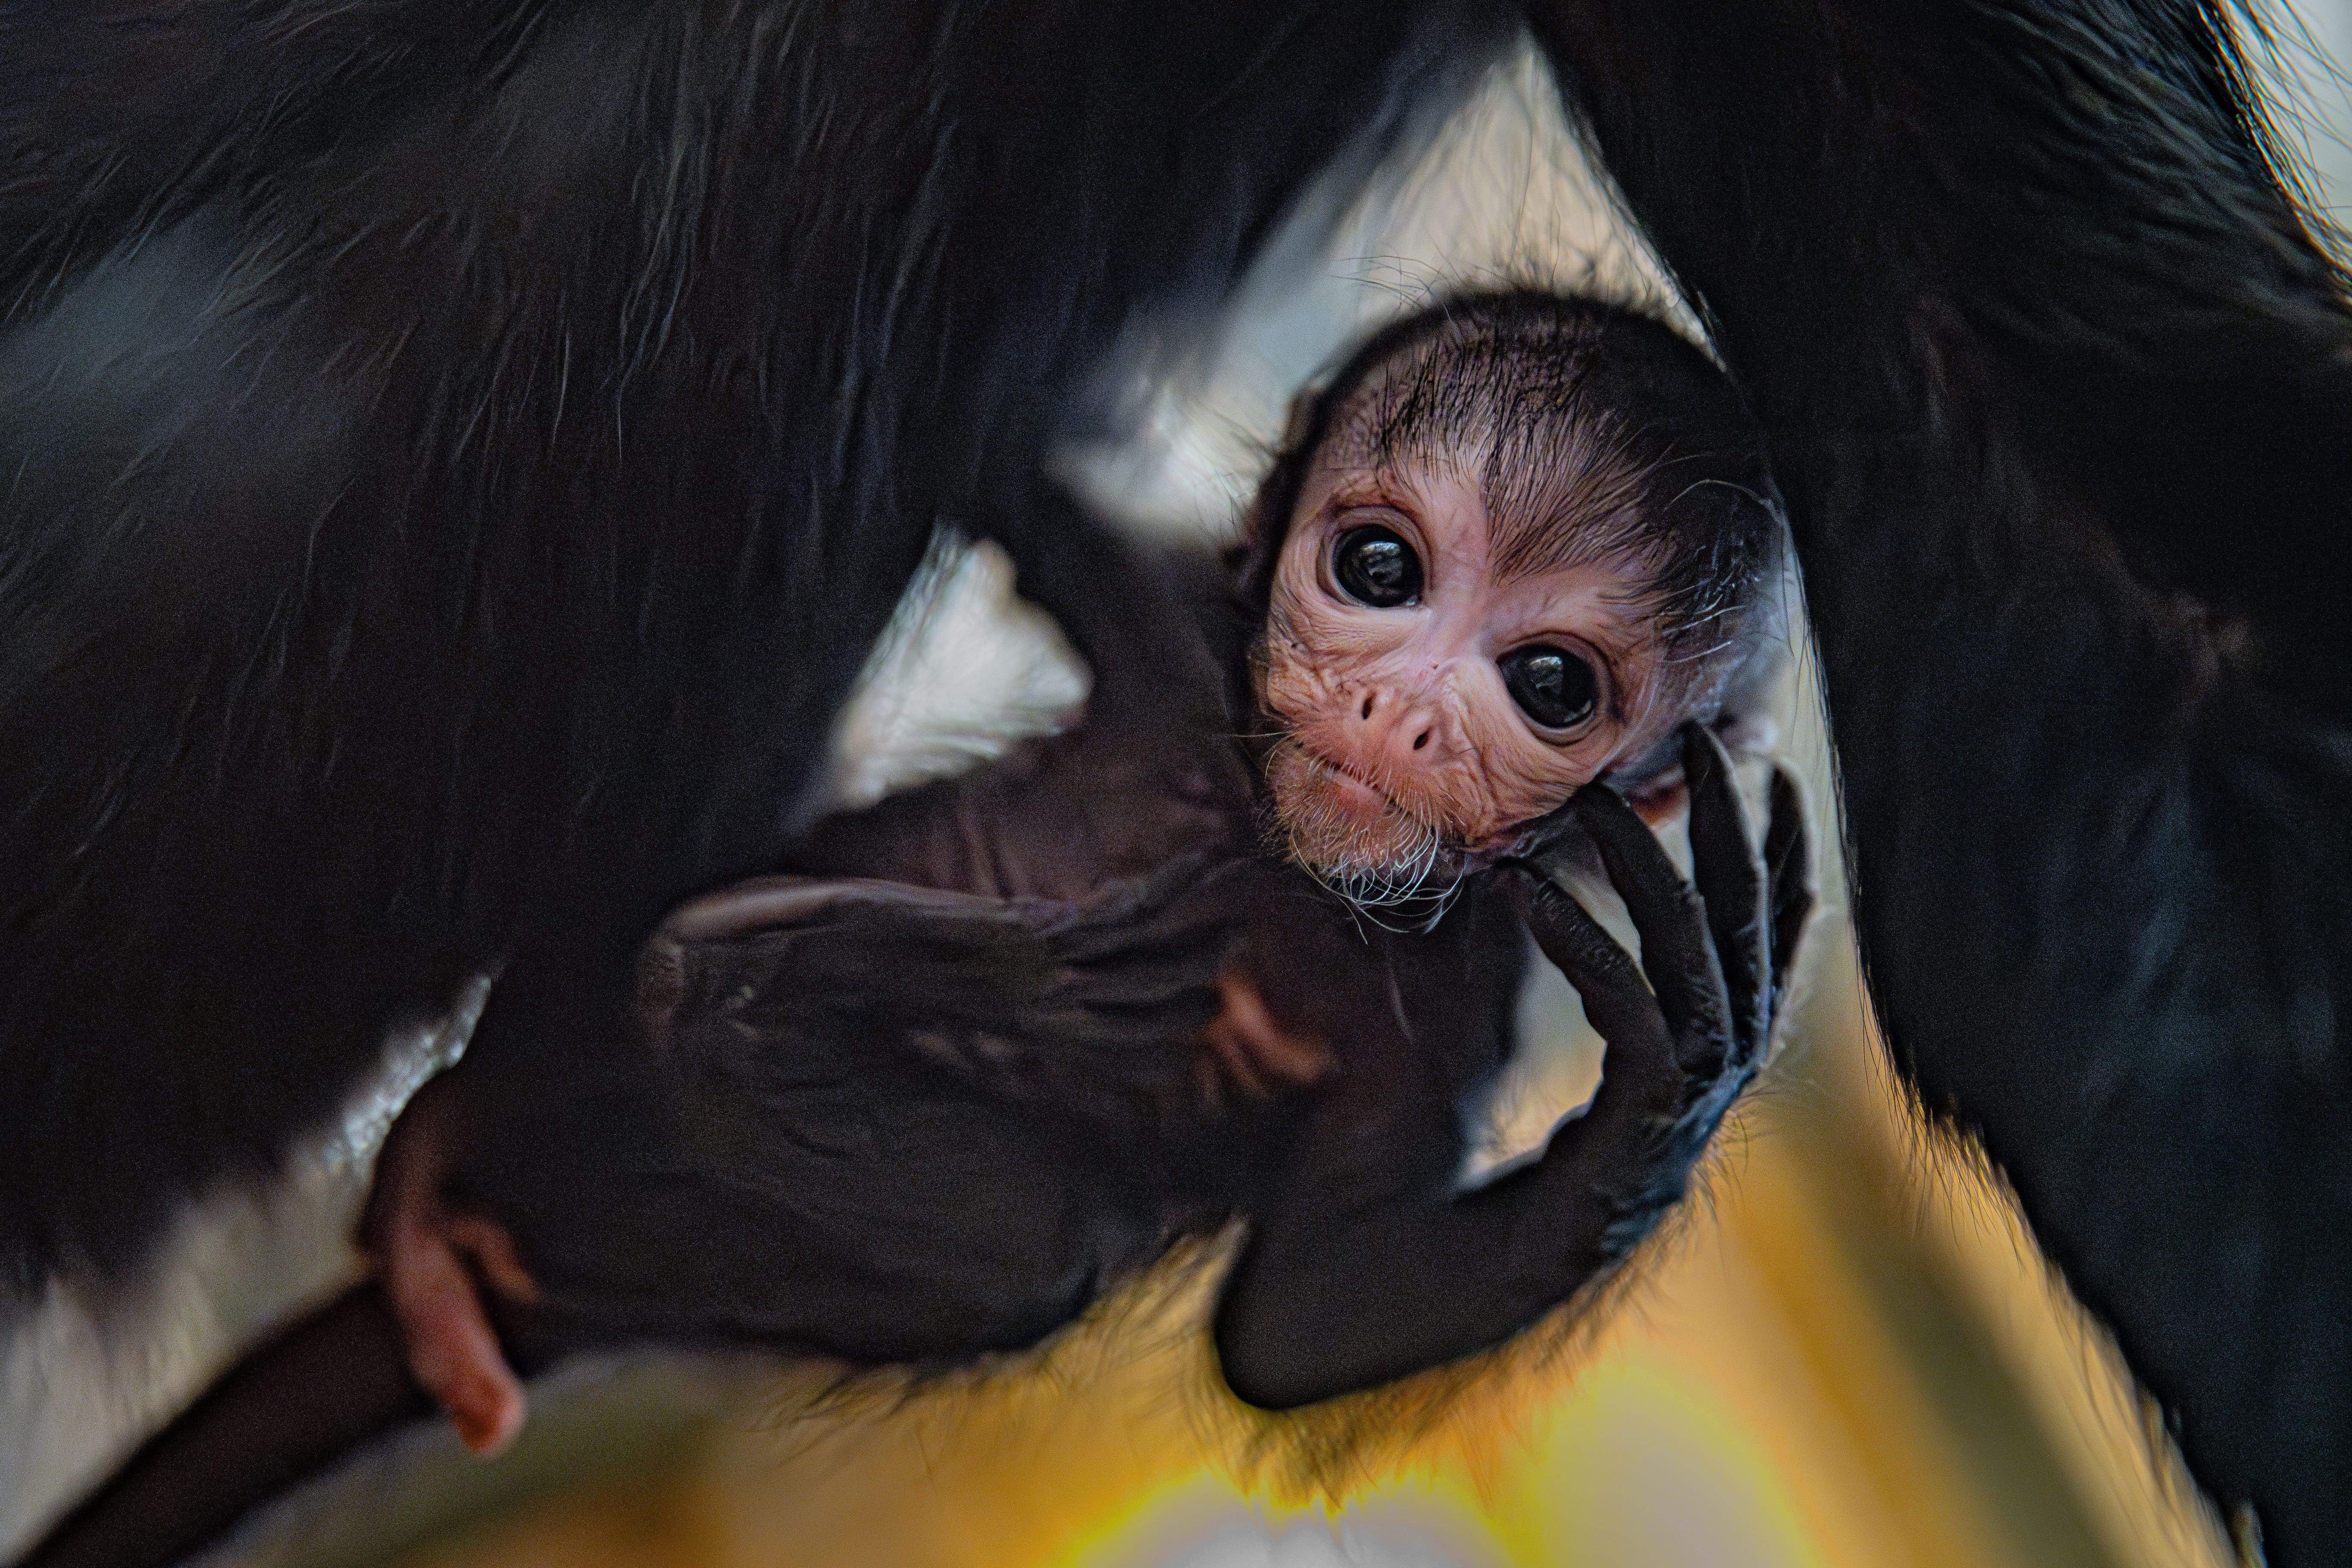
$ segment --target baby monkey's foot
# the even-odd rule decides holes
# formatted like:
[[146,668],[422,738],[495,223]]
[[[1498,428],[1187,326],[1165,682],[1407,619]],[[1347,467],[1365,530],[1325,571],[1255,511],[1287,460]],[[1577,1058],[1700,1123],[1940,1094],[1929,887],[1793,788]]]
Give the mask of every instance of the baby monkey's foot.
[[445,1191],[453,1142],[447,1135],[448,1108],[436,1082],[422,1090],[394,1124],[379,1159],[362,1237],[400,1330],[412,1375],[451,1417],[462,1440],[478,1455],[488,1458],[505,1449],[520,1432],[526,1412],[523,1386],[508,1361],[490,1320],[485,1289],[517,1304],[529,1304],[539,1296],[536,1284],[520,1261],[509,1232],[497,1221],[451,1206]]

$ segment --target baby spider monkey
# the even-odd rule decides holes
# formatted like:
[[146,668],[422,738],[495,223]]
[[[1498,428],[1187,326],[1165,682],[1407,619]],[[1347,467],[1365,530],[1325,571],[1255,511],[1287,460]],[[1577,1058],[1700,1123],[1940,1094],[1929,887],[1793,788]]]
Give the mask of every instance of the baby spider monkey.
[[[1506,1341],[1607,1274],[1681,1194],[1717,1122],[1763,1061],[1811,894],[1795,786],[1776,773],[1761,849],[1749,839],[1726,747],[1769,656],[1781,521],[1756,436],[1732,387],[1703,355],[1654,320],[1591,300],[1512,293],[1457,298],[1376,335],[1299,409],[1237,548],[1222,560],[1135,558],[1042,486],[1025,520],[1058,546],[1022,556],[1030,592],[1054,605],[1094,673],[1083,721],[966,773],[817,824],[782,868],[678,908],[644,946],[626,1039],[572,1078],[507,1069],[549,1051],[482,1052],[417,1095],[384,1149],[366,1231],[390,1316],[372,1307],[366,1354],[398,1357],[479,1452],[501,1447],[524,1416],[518,1361],[624,1340],[762,1344],[870,1364],[950,1362],[1034,1343],[1183,1237],[1249,1221],[1213,1325],[1223,1378],[1244,1401],[1288,1407],[1393,1379]],[[125,1519],[184,1544],[361,1432],[356,1413],[316,1426],[315,1454],[285,1434],[320,1398],[295,1352],[263,1352],[32,1561],[62,1563]],[[1608,1050],[1598,1095],[1529,1162],[1465,1191],[1461,1102],[1507,1061],[1528,937],[1577,989]],[[1554,880],[1571,862],[1613,883],[1642,937],[1639,966]],[[568,1016],[520,963],[502,979],[481,1027],[551,1020]],[[1696,888],[1683,880],[1626,795],[1654,817],[1687,798]],[[241,1497],[216,1451],[257,1431],[281,1434]],[[349,1338],[310,1346],[350,1381],[360,1354]]]

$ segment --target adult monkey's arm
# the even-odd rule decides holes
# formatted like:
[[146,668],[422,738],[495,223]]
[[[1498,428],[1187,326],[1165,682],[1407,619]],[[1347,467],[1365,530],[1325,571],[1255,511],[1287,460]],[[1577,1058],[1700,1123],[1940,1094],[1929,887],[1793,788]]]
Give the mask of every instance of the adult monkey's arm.
[[2339,281],[2274,174],[2227,18],[2214,4],[1639,4],[1538,5],[1538,26],[1609,168],[1754,398],[1794,521],[1843,773],[1862,942],[1890,1042],[1929,1107],[1976,1131],[2014,1184],[2040,1240],[2171,1413],[2193,1469],[2225,1507],[2252,1503],[2274,1564],[2317,1563],[2352,1530],[2351,1138],[2344,1024],[2351,1010],[2349,578],[2335,558],[2352,486],[2352,331]]

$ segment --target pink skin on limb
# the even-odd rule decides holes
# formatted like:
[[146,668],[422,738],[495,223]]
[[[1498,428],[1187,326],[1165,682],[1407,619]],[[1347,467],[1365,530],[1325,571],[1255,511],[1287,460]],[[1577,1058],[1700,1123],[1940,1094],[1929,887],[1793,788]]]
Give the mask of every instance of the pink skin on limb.
[[397,1121],[379,1159],[364,1227],[366,1246],[402,1332],[412,1373],[421,1387],[448,1413],[466,1446],[481,1458],[492,1458],[511,1444],[524,1424],[525,1390],[505,1356],[483,1299],[483,1288],[520,1304],[536,1300],[538,1287],[521,1265],[506,1229],[488,1218],[452,1210],[442,1194],[447,1142],[435,1086],[425,1087]]

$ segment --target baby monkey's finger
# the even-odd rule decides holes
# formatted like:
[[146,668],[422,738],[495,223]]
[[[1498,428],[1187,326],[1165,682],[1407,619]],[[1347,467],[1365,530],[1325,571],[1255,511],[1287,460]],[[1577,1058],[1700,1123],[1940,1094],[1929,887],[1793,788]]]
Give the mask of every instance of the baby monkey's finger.
[[1769,882],[1772,920],[1770,948],[1771,978],[1770,1008],[1776,1018],[1785,994],[1803,930],[1814,904],[1813,871],[1804,805],[1797,782],[1785,769],[1775,766],[1769,792],[1769,816],[1764,855]]
[[1527,863],[1510,862],[1501,868],[1509,878],[1528,927],[1541,951],[1581,997],[1588,1021],[1608,1046],[1607,1077],[1629,1095],[1670,1097],[1680,1089],[1681,1075],[1666,1021],[1633,959],[1575,900]]
[[1769,1026],[1769,892],[1765,864],[1748,837],[1731,761],[1717,739],[1703,725],[1690,724],[1684,731],[1684,765],[1689,797],[1688,830],[1696,885],[1722,971],[1738,1048],[1749,1053],[1761,1049]]
[[[1714,1049],[1728,1038],[1731,1017],[1722,971],[1697,893],[1680,875],[1647,826],[1616,792],[1596,782],[1571,797],[1579,817],[1599,851],[1612,883],[1625,904],[1642,942],[1641,964],[1672,1032],[1679,1038]],[[1712,1073],[1715,1065],[1696,1060],[1684,1063],[1688,1069]]]

